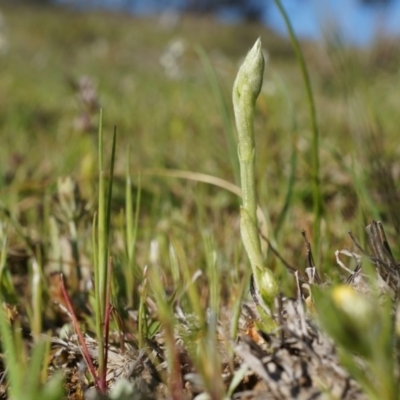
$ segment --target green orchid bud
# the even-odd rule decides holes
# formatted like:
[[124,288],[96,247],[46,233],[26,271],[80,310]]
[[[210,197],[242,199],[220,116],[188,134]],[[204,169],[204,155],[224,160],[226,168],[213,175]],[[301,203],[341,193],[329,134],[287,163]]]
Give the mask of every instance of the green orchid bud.
[[234,85],[233,92],[234,100],[234,104],[244,100],[251,101],[253,106],[260,92],[262,87],[264,67],[264,59],[261,46],[261,41],[259,37],[252,48],[248,53],[238,72]]
[[260,237],[257,224],[257,202],[255,178],[255,142],[253,128],[253,119],[256,100],[261,90],[263,80],[264,62],[260,40],[259,38],[247,55],[237,74],[233,89],[233,103],[238,136],[238,155],[239,159],[243,205],[240,211],[240,226],[242,241],[249,258],[253,274],[256,291],[268,307],[272,306],[275,298],[279,291],[278,285],[271,271],[265,267],[262,254]]

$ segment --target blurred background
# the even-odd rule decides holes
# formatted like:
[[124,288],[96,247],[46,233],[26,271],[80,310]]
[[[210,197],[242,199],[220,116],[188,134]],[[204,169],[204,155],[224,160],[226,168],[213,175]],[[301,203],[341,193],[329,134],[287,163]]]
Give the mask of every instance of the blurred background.
[[[368,45],[378,36],[385,36],[400,35],[400,1],[393,0],[283,0],[282,3],[286,9],[294,27],[295,32],[299,37],[319,40],[325,35],[336,35],[346,43],[360,45]],[[99,8],[129,12],[139,15],[150,15],[160,13],[175,13],[186,12],[214,14],[221,21],[233,23],[242,20],[262,22],[281,34],[285,34],[286,30],[282,19],[272,0],[125,0],[88,0],[84,1],[70,0],[36,0],[42,2],[58,2],[82,8]]]

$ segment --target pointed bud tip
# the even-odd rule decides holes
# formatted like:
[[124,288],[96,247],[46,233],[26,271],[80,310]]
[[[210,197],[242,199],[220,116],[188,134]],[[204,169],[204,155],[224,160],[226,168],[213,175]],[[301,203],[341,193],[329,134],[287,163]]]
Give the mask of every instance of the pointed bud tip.
[[264,68],[264,59],[262,51],[262,45],[261,40],[262,39],[258,38],[251,49],[246,56],[244,61],[239,70],[235,81],[234,88],[234,94],[239,95],[239,97],[244,89],[245,91],[245,86],[247,86],[251,93],[251,98],[254,103],[259,94],[261,90],[263,78]]

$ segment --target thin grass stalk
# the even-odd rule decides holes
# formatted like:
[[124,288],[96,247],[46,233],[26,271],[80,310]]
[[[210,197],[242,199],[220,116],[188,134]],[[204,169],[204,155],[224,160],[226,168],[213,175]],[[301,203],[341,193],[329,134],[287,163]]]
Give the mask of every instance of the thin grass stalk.
[[194,369],[197,371],[201,378],[204,389],[208,396],[207,398],[211,400],[219,400],[224,398],[224,385],[222,380],[221,361],[218,349],[217,338],[217,317],[214,311],[210,310],[208,317],[208,322],[206,328],[200,332],[195,333],[195,337],[192,333],[184,340],[194,364]]
[[[108,256],[109,236],[111,220],[111,215],[112,193],[113,186],[114,170],[115,165],[116,143],[116,136],[117,134],[116,127],[114,127],[112,146],[111,159],[109,177],[109,182],[107,194],[106,218],[106,254],[107,258],[106,267],[106,282],[109,278],[108,273]],[[106,293],[107,289],[107,281],[103,292]],[[104,309],[108,306],[106,302]]]
[[98,149],[99,186],[98,193],[97,229],[97,262],[95,270],[97,293],[96,299],[100,305],[100,321],[102,315],[104,315],[104,307],[102,299],[102,294],[104,294],[105,280],[104,272],[105,268],[105,256],[106,252],[105,235],[106,230],[105,225],[106,225],[105,208],[106,208],[105,201],[105,180],[104,178],[103,145],[102,116],[102,110],[100,110],[98,141],[99,148]]
[[230,192],[235,195],[241,197],[242,193],[241,188],[228,181],[211,175],[189,171],[178,170],[172,169],[162,169],[152,168],[150,169],[145,169],[140,172],[144,175],[167,177],[182,179],[191,181],[200,182],[212,185],[221,188]]
[[2,343],[7,369],[7,374],[9,385],[9,395],[11,400],[18,400],[21,398],[22,382],[23,376],[20,370],[20,364],[19,360],[23,351],[23,347],[18,347],[5,311],[1,306],[0,308],[0,331]]
[[[172,277],[175,287],[180,287],[181,285],[181,274],[178,260],[174,249],[172,244],[170,244],[169,247],[168,251],[169,257],[169,264]],[[185,290],[181,288],[183,292]]]
[[133,216],[132,181],[130,171],[130,150],[128,146],[127,153],[126,180],[126,201],[125,205],[126,213],[126,248],[128,263],[128,268],[125,275],[127,278],[127,302],[129,307],[133,307],[135,279],[135,250],[138,228],[141,197],[141,175],[138,173],[138,188],[136,196],[136,204],[135,213]]
[[97,232],[97,224],[98,222],[97,213],[95,210],[92,223],[92,246],[93,250],[92,253],[94,269],[94,273],[95,291],[94,289],[95,300],[94,304],[95,310],[95,323],[96,337],[100,336],[102,331],[101,328],[101,307],[99,297],[99,292],[96,288],[99,283],[98,254],[98,244],[96,232]]
[[18,220],[13,217],[10,211],[10,210],[5,207],[0,202],[0,210],[10,223],[15,230],[16,234],[23,240],[26,246],[30,256],[35,256],[35,252],[36,250],[35,246],[32,242],[31,238],[24,232],[24,230]]
[[7,253],[8,242],[7,233],[7,225],[4,221],[0,221],[0,286],[2,283],[3,273],[5,265],[6,265]]
[[196,47],[196,51],[199,56],[207,75],[208,79],[219,109],[223,122],[225,135],[228,146],[228,149],[231,166],[236,184],[240,186],[240,170],[237,155],[237,151],[236,140],[233,127],[232,128],[231,120],[227,103],[224,97],[214,68],[207,54],[201,46]]
[[35,400],[38,398],[45,398],[49,400],[57,400],[62,398],[62,386],[59,378],[55,384],[58,386],[53,386],[51,393],[52,395],[48,397],[41,396],[48,388],[47,384],[42,390],[41,386],[47,377],[47,363],[49,347],[49,342],[45,340],[38,341],[33,348],[30,356],[30,360],[28,361],[22,342],[22,337],[19,326],[13,330],[8,322],[3,310],[0,310],[0,334],[2,338],[5,352],[6,371],[9,385],[8,390],[9,400]]
[[51,215],[48,219],[48,226],[49,224],[48,231],[49,233],[47,237],[49,237],[51,251],[51,255],[53,260],[53,262],[57,263],[57,269],[59,272],[63,272],[63,264],[61,248],[59,241],[60,234],[58,226],[55,217]]
[[275,3],[285,22],[286,27],[301,70],[306,91],[308,101],[311,124],[313,134],[312,139],[312,146],[313,198],[314,215],[313,238],[313,246],[317,261],[319,260],[319,253],[320,229],[323,210],[321,189],[320,182],[319,140],[319,131],[317,121],[315,103],[311,86],[311,82],[308,71],[300,45],[295,34],[289,18],[280,0],[274,0]]
[[293,198],[294,187],[296,179],[297,160],[298,158],[296,143],[297,145],[297,124],[296,117],[294,112],[293,105],[285,85],[280,80],[280,85],[285,96],[288,106],[288,112],[291,117],[290,138],[289,138],[292,148],[291,147],[290,164],[289,177],[287,182],[287,186],[286,193],[281,210],[278,216],[274,234],[276,241],[279,235],[285,219],[290,208],[291,203]]
[[231,372],[234,373],[235,369],[234,362],[234,358],[235,354],[234,345],[237,341],[239,328],[239,323],[240,317],[242,313],[242,302],[245,296],[248,292],[248,283],[250,279],[251,271],[246,269],[244,276],[241,278],[240,285],[237,291],[238,295],[230,297],[235,300],[231,307],[231,313],[232,317],[230,322],[229,331],[229,341],[227,341],[227,352],[229,356],[228,360],[228,364]]
[[214,246],[213,239],[211,235],[203,234],[203,240],[205,251],[207,271],[208,280],[209,284],[209,302],[210,308],[215,314],[218,318],[219,313],[220,295],[220,286],[221,280],[220,271],[217,265],[217,253]]
[[221,362],[218,350],[218,340],[217,336],[218,326],[218,314],[211,309],[208,322],[205,347],[206,345],[206,350],[203,354],[202,360],[202,365],[207,376],[208,388],[209,393],[212,399],[217,400],[224,398],[224,385],[222,379]]
[[239,322],[240,316],[242,312],[242,301],[244,297],[248,291],[248,281],[250,277],[250,271],[245,271],[245,275],[242,279],[241,284],[239,290],[239,296],[235,300],[232,310],[233,314],[232,315],[231,327],[230,332],[230,337],[232,341],[236,340],[238,336]]
[[283,203],[283,205],[278,217],[275,230],[275,239],[277,240],[279,235],[285,219],[290,208],[291,202],[293,197],[294,187],[296,179],[297,155],[295,140],[293,140],[292,148],[292,152],[290,158],[290,165],[289,178],[287,184],[287,188],[285,197]]
[[0,221],[0,294],[2,290],[2,296],[10,296],[15,298],[16,296],[15,290],[11,275],[9,269],[5,268],[6,264],[7,256],[8,243],[7,230],[7,226],[6,222]]
[[25,388],[30,390],[31,393],[29,397],[34,398],[38,394],[41,383],[41,376],[42,368],[41,368],[43,361],[45,358],[44,356],[46,352],[46,343],[43,339],[40,341],[36,342],[32,351],[30,358],[28,367],[29,372],[26,377],[26,381],[24,383]]
[[[43,212],[43,215],[42,220],[48,222],[51,217],[52,192],[50,186],[47,186],[44,190]],[[47,223],[43,223],[41,227],[41,233],[42,237],[46,237],[46,238],[50,236],[50,230],[49,232],[50,225]]]
[[177,259],[179,265],[181,269],[183,276],[184,285],[186,289],[190,305],[199,322],[199,327],[203,328],[205,325],[205,317],[203,308],[201,306],[201,300],[195,283],[192,278],[191,272],[187,260],[185,253],[181,244],[177,239],[171,238],[172,247]]
[[126,289],[127,303],[128,307],[133,307],[134,274],[133,267],[133,262],[134,244],[132,245],[134,238],[133,216],[132,201],[132,181],[130,173],[130,147],[128,146],[126,154],[126,176],[125,199],[125,214],[126,218],[125,227],[125,239],[126,241],[125,248],[127,260],[127,268],[125,272],[126,282]]
[[184,399],[183,384],[181,374],[181,365],[175,339],[175,318],[170,305],[166,296],[164,287],[162,283],[160,274],[156,267],[151,267],[149,271],[149,279],[151,284],[151,288],[158,306],[158,318],[162,326],[166,344],[167,360],[169,367],[169,378],[167,383],[172,400],[180,400]]
[[97,218],[97,262],[95,265],[95,281],[96,317],[96,334],[98,342],[99,364],[99,371],[103,371],[105,362],[104,357],[104,347],[103,325],[106,305],[105,301],[106,297],[106,282],[107,268],[106,264],[107,256],[107,243],[106,236],[107,232],[106,223],[107,219],[106,214],[106,199],[105,188],[104,165],[103,153],[104,155],[103,142],[102,115],[102,110],[100,110],[100,114],[98,138],[99,151],[98,154],[99,166],[98,164],[99,172],[98,207]]
[[125,210],[126,220],[126,248],[128,260],[131,258],[134,248],[131,247],[131,242],[132,244],[134,238],[133,225],[133,220],[132,197],[132,181],[130,171],[130,147],[128,146],[126,154],[126,177],[125,200],[126,198],[125,206],[126,212]]
[[48,378],[48,373],[50,365],[52,361],[50,355],[51,345],[51,341],[49,340],[45,340],[44,343],[45,343],[44,356],[42,357],[43,363],[41,370],[40,378],[40,382],[45,383]]
[[42,312],[43,308],[42,303],[42,284],[41,269],[39,263],[36,258],[33,258],[32,263],[32,324],[32,334],[35,342],[37,342],[42,332]]
[[353,182],[358,204],[356,212],[357,214],[357,228],[358,232],[357,236],[362,239],[363,246],[365,246],[367,242],[367,236],[364,228],[367,224],[367,221],[371,218],[374,220],[380,220],[380,212],[367,186],[365,172],[363,168],[357,164],[356,160],[352,157],[350,168],[346,168],[348,173],[352,177],[351,181]]
[[143,281],[141,286],[140,297],[138,316],[138,346],[140,350],[144,348],[147,336],[147,330],[146,311],[146,307],[145,307],[148,290],[148,277],[147,275],[148,271],[148,267],[146,266],[143,271]]

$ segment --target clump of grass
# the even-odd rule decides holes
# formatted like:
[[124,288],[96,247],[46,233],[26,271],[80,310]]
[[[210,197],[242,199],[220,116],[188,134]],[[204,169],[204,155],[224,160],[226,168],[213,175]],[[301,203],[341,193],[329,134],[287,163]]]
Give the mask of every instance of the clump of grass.
[[7,369],[7,377],[9,386],[8,391],[8,398],[11,400],[33,400],[39,398],[46,400],[61,400],[64,396],[62,385],[63,375],[59,372],[49,379],[47,375],[49,346],[49,342],[46,338],[37,339],[32,352],[29,355],[24,346],[21,330],[21,327],[16,319],[15,311],[3,302],[0,311],[0,333],[2,348]]
[[105,180],[104,159],[102,113],[100,113],[99,134],[99,187],[97,220],[94,225],[97,229],[97,236],[94,232],[93,246],[94,250],[95,300],[96,328],[96,334],[99,346],[99,389],[102,394],[107,392],[106,374],[107,364],[108,326],[110,315],[110,288],[112,276],[110,276],[108,266],[111,262],[109,259],[109,243],[111,212],[111,203],[113,180],[113,174],[115,159],[116,132],[114,131],[110,169],[108,189],[106,191]]

